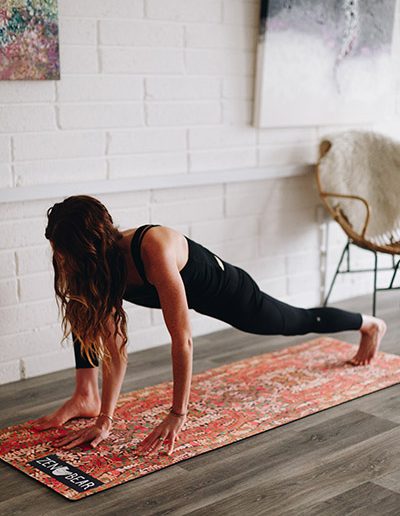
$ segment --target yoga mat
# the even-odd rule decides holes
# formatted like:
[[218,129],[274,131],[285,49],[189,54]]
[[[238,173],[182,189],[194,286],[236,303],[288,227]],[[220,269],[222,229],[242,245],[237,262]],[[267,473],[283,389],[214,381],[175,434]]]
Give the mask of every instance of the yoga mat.
[[181,432],[172,456],[168,456],[163,448],[157,453],[147,456],[134,456],[135,447],[167,414],[172,398],[172,381],[120,395],[115,413],[115,422],[111,435],[95,449],[86,444],[68,451],[52,447],[51,439],[67,433],[69,429],[80,429],[92,424],[94,419],[79,418],[66,423],[63,428],[37,432],[29,425],[32,421],[2,429],[0,433],[0,458],[70,500],[77,500],[156,471],[194,456],[210,451],[314,413],[400,382],[400,356],[379,352],[371,365],[355,367],[346,362],[356,353],[356,346],[331,338],[319,338],[275,352],[255,356],[193,375],[188,419]]

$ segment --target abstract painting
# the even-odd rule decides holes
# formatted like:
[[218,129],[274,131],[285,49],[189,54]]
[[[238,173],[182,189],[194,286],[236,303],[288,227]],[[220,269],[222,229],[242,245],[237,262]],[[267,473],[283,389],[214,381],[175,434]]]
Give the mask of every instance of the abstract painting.
[[255,126],[268,127],[377,122],[394,111],[395,105],[392,46],[396,8],[396,0],[261,0],[260,30],[257,54],[257,71],[255,113]]
[[0,0],[0,80],[50,80],[59,79],[59,54],[57,8],[57,0]]

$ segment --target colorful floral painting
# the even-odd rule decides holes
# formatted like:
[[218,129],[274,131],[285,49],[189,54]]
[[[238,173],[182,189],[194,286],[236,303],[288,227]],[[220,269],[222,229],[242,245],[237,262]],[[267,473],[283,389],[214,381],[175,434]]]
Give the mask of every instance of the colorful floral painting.
[[59,79],[59,54],[57,8],[57,0],[6,0],[0,2],[0,80],[52,80]]
[[367,366],[354,367],[348,361],[355,354],[356,346],[331,338],[318,338],[311,341],[278,351],[251,357],[193,375],[188,417],[176,443],[174,452],[169,457],[162,448],[156,453],[145,456],[135,454],[136,447],[167,414],[172,398],[172,381],[120,395],[114,415],[115,421],[111,435],[95,449],[86,444],[66,451],[51,445],[53,439],[72,430],[80,429],[92,424],[92,420],[83,418],[72,420],[62,428],[38,431],[32,428],[31,421],[0,430],[0,458],[16,468],[67,498],[77,500],[159,470],[173,464],[252,436],[295,420],[400,382],[400,356],[379,352],[373,363]]
[[255,111],[255,124],[260,127],[276,127],[354,123],[367,123],[381,120],[384,116],[393,115],[395,108],[395,65],[393,43],[396,0],[261,0],[260,33],[258,47]]

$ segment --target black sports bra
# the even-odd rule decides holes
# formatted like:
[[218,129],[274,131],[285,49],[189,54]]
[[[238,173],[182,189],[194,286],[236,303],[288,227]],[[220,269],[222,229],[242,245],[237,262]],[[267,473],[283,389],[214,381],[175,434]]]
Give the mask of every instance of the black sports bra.
[[144,265],[141,257],[140,250],[142,240],[145,234],[150,228],[160,226],[159,224],[146,224],[148,225],[143,225],[137,228],[131,240],[130,246],[132,257],[138,271],[138,272],[145,284],[150,284],[147,279],[145,273]]
[[[188,261],[180,271],[181,278],[184,284],[189,307],[196,307],[199,302],[208,304],[211,298],[219,293],[223,287],[224,277],[224,270],[228,263],[222,260],[208,249],[184,235],[188,243]],[[152,227],[161,226],[160,224],[147,224],[138,227],[132,238],[130,247],[133,260],[144,283],[143,285],[131,287],[127,287],[123,295],[123,299],[138,305],[154,308],[161,308],[160,302],[157,290],[146,278],[144,266],[140,253],[141,242],[145,233]]]
[[160,303],[157,290],[147,279],[142,258],[140,252],[142,240],[146,232],[152,227],[161,226],[158,224],[144,224],[146,225],[139,226],[132,237],[130,247],[132,257],[138,272],[144,283],[143,285],[131,287],[127,287],[123,295],[123,299],[139,305],[156,308],[160,307]]

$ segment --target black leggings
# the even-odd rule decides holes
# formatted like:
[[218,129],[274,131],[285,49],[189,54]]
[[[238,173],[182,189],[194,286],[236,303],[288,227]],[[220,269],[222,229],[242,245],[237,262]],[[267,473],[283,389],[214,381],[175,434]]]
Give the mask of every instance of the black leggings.
[[[192,299],[188,293],[189,307],[200,313],[223,321],[244,332],[263,335],[283,335],[290,336],[311,333],[331,333],[350,330],[359,330],[362,324],[362,314],[331,307],[305,308],[296,307],[275,299],[261,290],[251,276],[244,270],[227,262],[223,261],[224,267],[222,288],[219,293],[202,300],[197,297]],[[85,368],[92,367],[87,359],[81,356],[79,343],[74,337],[74,345],[76,368]],[[98,366],[98,360],[94,356],[94,361]]]
[[[90,363],[86,355],[82,355],[81,350],[81,346],[74,333],[72,332],[73,341],[74,347],[75,362],[76,366],[77,369],[86,368],[91,368],[93,367]],[[97,368],[99,365],[98,357],[92,353],[91,356],[93,363]]]

